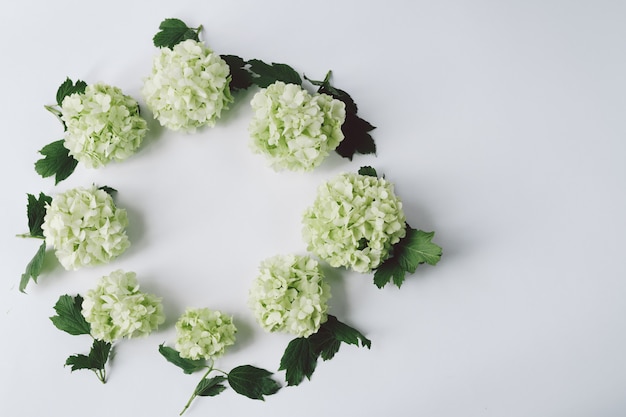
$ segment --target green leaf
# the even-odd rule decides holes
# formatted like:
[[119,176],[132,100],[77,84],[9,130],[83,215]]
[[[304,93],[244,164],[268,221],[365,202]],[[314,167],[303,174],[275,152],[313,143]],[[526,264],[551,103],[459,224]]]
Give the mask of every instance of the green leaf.
[[384,286],[393,280],[393,283],[400,288],[404,280],[406,272],[404,268],[398,263],[389,258],[375,270],[374,277],[374,284],[379,288],[385,287]]
[[106,363],[109,357],[112,345],[110,343],[95,339],[94,340],[89,355],[79,354],[68,357],[65,363],[66,366],[71,366],[71,372],[78,370],[85,369],[94,371],[102,382],[105,382],[104,372]]
[[42,193],[40,193],[38,198],[31,194],[27,194],[28,203],[27,204],[27,212],[29,232],[31,237],[40,238],[44,238],[42,227],[47,210],[46,206],[52,202],[52,198]]
[[252,81],[254,84],[262,88],[267,87],[277,81],[281,81],[285,83],[290,83],[300,85],[302,84],[302,80],[299,74],[292,68],[286,64],[278,63],[273,63],[270,65],[260,60],[254,59],[247,62],[250,66],[250,71],[254,74]]
[[307,338],[296,338],[291,341],[285,351],[281,360],[279,370],[286,370],[286,380],[288,386],[299,385],[305,377],[310,380],[316,366],[319,356],[324,360],[332,359],[339,349],[341,343],[352,344],[358,346],[360,341],[361,346],[371,348],[371,341],[355,329],[341,322],[335,316],[329,315],[327,321],[321,325],[317,332]]
[[182,369],[185,374],[191,374],[195,372],[206,368],[207,366],[205,360],[194,360],[181,357],[179,352],[174,349],[161,344],[159,347],[159,351],[166,360]]
[[36,283],[37,279],[41,272],[45,256],[46,247],[46,243],[47,242],[43,241],[35,255],[28,264],[24,273],[22,274],[19,286],[19,291],[23,293],[25,292],[25,289],[31,279]]
[[35,166],[36,172],[45,178],[55,175],[55,185],[70,176],[73,172],[78,163],[78,162],[73,156],[69,155],[69,150],[63,145],[64,141],[63,139],[51,143],[43,147],[39,152],[41,154],[45,156],[45,157],[36,161]]
[[358,170],[358,174],[367,176],[371,176],[377,178],[377,176],[378,176],[376,171],[373,167],[369,166],[363,166]]
[[230,371],[228,375],[228,381],[231,387],[238,393],[252,399],[264,400],[264,395],[270,395],[274,394],[280,389],[280,385],[275,380],[271,378],[272,373],[266,370],[249,365],[243,365],[235,368]]
[[87,85],[83,80],[78,80],[74,84],[71,79],[68,77],[60,86],[57,91],[56,96],[57,105],[62,106],[63,99],[67,96],[76,93],[83,94]]
[[230,69],[231,80],[229,85],[232,92],[249,88],[253,83],[253,79],[251,73],[246,69],[247,63],[246,61],[239,57],[234,55],[221,55],[221,57],[228,65]]
[[400,288],[405,278],[406,273],[414,273],[417,268],[420,264],[426,263],[430,265],[436,265],[439,261],[442,255],[442,248],[431,242],[435,232],[427,232],[413,229],[407,224],[407,229],[406,236],[393,246],[393,255],[377,268],[374,275],[374,281],[375,285],[381,288],[393,279],[394,284]]
[[50,318],[54,325],[59,329],[73,335],[90,334],[90,325],[85,319],[81,312],[83,299],[80,295],[76,295],[74,298],[69,295],[61,295],[54,307],[57,315]]
[[321,356],[323,360],[329,360],[336,354],[339,349],[341,343],[345,343],[358,346],[360,341],[361,346],[371,348],[371,341],[357,330],[341,322],[334,316],[328,314],[328,319],[315,334],[311,335],[309,338],[316,352]]
[[376,154],[376,148],[375,142],[369,132],[375,128],[368,122],[353,113],[346,112],[346,118],[342,127],[342,131],[344,134],[344,138],[335,150],[340,155],[351,160],[356,153],[363,154]]
[[159,26],[160,31],[153,37],[153,42],[156,47],[163,47],[172,48],[179,43],[188,39],[199,40],[198,34],[202,27],[194,28],[188,27],[184,22],[179,19],[173,18],[169,18],[162,21]]
[[296,338],[289,343],[281,359],[279,370],[285,370],[287,385],[290,386],[299,385],[305,377],[310,380],[317,363],[317,356],[307,338]]
[[216,376],[212,378],[204,378],[199,382],[194,391],[194,395],[199,396],[215,396],[219,394],[227,388],[221,383],[227,379],[222,376]]

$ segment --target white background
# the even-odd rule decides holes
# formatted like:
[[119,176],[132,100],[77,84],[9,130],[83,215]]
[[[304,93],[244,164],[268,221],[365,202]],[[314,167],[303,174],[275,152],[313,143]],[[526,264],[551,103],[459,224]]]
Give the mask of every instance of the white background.
[[[188,306],[217,308],[233,315],[239,328],[238,344],[216,364],[223,370],[248,363],[275,371],[290,336],[262,332],[246,305],[248,288],[262,259],[281,253],[307,253],[300,236],[300,214],[312,201],[318,184],[336,174],[370,164],[395,184],[411,226],[433,231],[445,254],[437,267],[423,266],[400,288],[376,289],[370,276],[327,269],[332,288],[331,313],[372,339],[372,350],[345,345],[331,362],[320,362],[311,381],[284,389],[264,402],[250,400],[227,390],[218,397],[197,399],[186,415],[255,416],[381,415],[418,416],[617,416],[626,415],[626,239],[626,141],[626,3],[622,1],[282,1],[124,1],[25,1],[4,3],[0,17],[2,52],[0,110],[3,152],[1,171],[0,414],[4,416],[84,415],[97,416],[173,416],[178,414],[200,377],[184,375],[156,352],[159,343],[173,344],[175,319]],[[312,174],[276,173],[247,148],[250,92],[242,94],[216,127],[189,136],[163,131],[143,105],[151,130],[139,153],[126,161],[93,171],[80,166],[70,178],[55,187],[52,180],[39,178],[33,168],[39,148],[62,137],[61,124],[42,107],[54,103],[56,89],[66,77],[116,85],[143,102],[139,92],[155,51],[151,39],[165,17],[180,17],[191,26],[204,25],[202,39],[218,53],[290,64],[301,73],[320,79],[332,68],[334,85],[349,92],[359,105],[359,115],[376,125],[377,155],[342,159],[334,155]],[[20,275],[41,242],[14,237],[27,231],[26,193],[54,193],[94,183],[118,188],[117,204],[129,210],[131,249],[108,266],[69,272],[62,269],[52,255],[37,285],[30,284],[25,295],[17,292]],[[119,342],[104,386],[88,371],[71,372],[62,365],[68,355],[87,352],[91,340],[57,331],[48,318],[59,295],[83,293],[101,276],[119,268],[136,272],[144,290],[163,296],[168,322],[147,338]]]

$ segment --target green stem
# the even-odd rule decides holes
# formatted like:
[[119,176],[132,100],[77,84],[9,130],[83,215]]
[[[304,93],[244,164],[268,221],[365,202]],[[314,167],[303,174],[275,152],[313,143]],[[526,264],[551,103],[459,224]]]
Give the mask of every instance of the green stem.
[[[182,410],[179,415],[182,416],[189,407],[197,395],[195,390],[194,388],[194,392]],[[201,380],[205,379],[213,369],[213,364],[211,364],[206,372],[202,377]]]
[[43,236],[34,236],[29,233],[25,233],[21,234],[17,234],[16,237],[23,238],[30,238],[45,239],[45,237]]
[[94,370],[99,380],[104,384],[106,383],[106,369],[103,368],[101,369]]
[[60,117],[62,114],[61,110],[58,109],[58,108],[53,105],[44,105],[45,109],[47,110],[58,117]]

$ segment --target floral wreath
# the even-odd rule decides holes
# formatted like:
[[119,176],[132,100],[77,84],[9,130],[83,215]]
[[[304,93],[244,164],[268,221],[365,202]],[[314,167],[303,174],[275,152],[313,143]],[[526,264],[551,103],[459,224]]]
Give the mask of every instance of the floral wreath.
[[[285,349],[277,371],[285,371],[286,386],[294,386],[312,377],[319,359],[331,360],[343,344],[370,347],[372,342],[361,333],[327,312],[330,290],[319,261],[361,273],[373,273],[373,282],[379,289],[391,282],[398,287],[422,263],[436,265],[443,250],[431,241],[435,233],[410,228],[392,183],[380,176],[373,167],[363,167],[355,173],[343,173],[320,185],[313,203],[302,215],[302,236],[311,255],[282,254],[263,260],[249,291],[248,304],[258,324],[268,332],[284,332],[296,336]],[[153,60],[152,70],[140,90],[156,120],[166,129],[188,132],[215,125],[238,91],[258,88],[250,103],[254,113],[249,128],[251,151],[265,156],[273,170],[312,171],[333,151],[350,160],[357,154],[373,154],[377,149],[370,133],[375,127],[357,115],[357,106],[348,93],[331,85],[330,70],[322,81],[302,77],[289,65],[214,53],[199,38],[202,27],[191,28],[179,19],[164,19],[152,41],[159,50]],[[138,150],[148,130],[137,101],[113,86],[66,79],[57,90],[55,105],[45,107],[62,121],[65,137],[42,148],[34,170],[43,177],[55,177],[55,185],[70,176],[79,162],[92,169],[129,158]],[[115,189],[91,185],[51,196],[27,194],[28,232],[19,236],[43,239],[21,278],[18,290],[23,291],[40,276],[47,248],[51,248],[66,271],[108,263],[120,255],[131,245],[125,231],[128,222],[126,211],[114,203]],[[84,295],[61,295],[54,307],[53,325],[72,335],[89,335],[93,341],[89,353],[69,356],[64,364],[73,370],[91,370],[105,384],[107,363],[113,344],[123,339],[148,335],[165,321],[161,297],[142,292],[135,273],[115,269]],[[177,319],[174,348],[161,343],[158,350],[164,358],[187,374],[204,371],[181,415],[197,396],[216,396],[229,386],[240,395],[262,400],[282,389],[271,371],[251,365],[241,365],[227,372],[213,366],[235,341],[237,330],[231,315],[207,308],[189,308]],[[307,92],[304,81],[318,90]]]

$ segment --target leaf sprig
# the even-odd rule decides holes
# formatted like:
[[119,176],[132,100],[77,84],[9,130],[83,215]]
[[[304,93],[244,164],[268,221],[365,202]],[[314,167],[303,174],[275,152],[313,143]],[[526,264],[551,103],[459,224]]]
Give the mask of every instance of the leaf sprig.
[[27,212],[29,232],[18,236],[28,238],[35,238],[43,240],[36,253],[27,265],[25,271],[21,276],[19,287],[19,291],[24,293],[27,286],[31,280],[36,283],[39,276],[42,270],[46,252],[46,243],[42,228],[46,212],[46,206],[51,203],[52,198],[41,192],[38,198],[31,194],[27,194],[28,201],[27,206]]
[[60,330],[72,335],[89,335],[94,339],[88,355],[82,354],[71,355],[66,360],[65,365],[70,366],[72,372],[81,369],[93,371],[102,383],[106,383],[106,370],[105,366],[111,354],[112,344],[101,340],[96,339],[91,336],[91,326],[85,319],[81,312],[82,308],[83,298],[79,295],[73,297],[69,295],[62,295],[58,300],[54,307],[57,315],[50,317],[53,324]]
[[[41,177],[45,178],[55,176],[55,185],[69,177],[74,171],[78,163],[76,159],[69,154],[69,150],[64,145],[64,138],[53,142],[43,147],[39,153],[45,157],[35,161],[35,170]],[[87,85],[84,81],[80,80],[73,82],[69,77],[57,88],[56,99],[56,105],[49,105],[43,106],[61,121],[64,132],[66,129],[66,124],[61,120],[62,112],[61,108],[64,98],[76,93],[81,94],[85,92]]]
[[431,242],[435,232],[426,232],[411,228],[407,223],[406,228],[406,236],[393,246],[393,255],[381,264],[375,271],[374,278],[374,282],[377,287],[381,288],[391,281],[400,289],[405,279],[405,275],[414,273],[419,265],[425,263],[432,265],[436,265],[439,261],[442,255],[442,248]]
[[[270,371],[250,365],[237,366],[229,372],[222,371],[214,367],[213,360],[194,360],[181,357],[178,351],[161,343],[159,350],[162,356],[169,362],[182,369],[185,374],[190,374],[207,369],[180,414],[181,415],[186,411],[197,396],[217,396],[227,388],[223,382],[227,382],[234,391],[251,399],[264,400],[264,396],[275,394],[281,387],[279,383],[273,379]],[[208,376],[214,371],[223,375]]]
[[357,330],[341,322],[335,316],[329,315],[327,321],[321,325],[319,330],[315,333],[307,338],[302,337],[294,339],[290,342],[285,350],[280,362],[280,370],[286,370],[286,380],[288,386],[297,386],[303,381],[305,377],[310,380],[315,370],[318,359],[321,357],[324,361],[332,359],[339,350],[341,343],[349,344],[359,346],[371,347],[371,341]]

